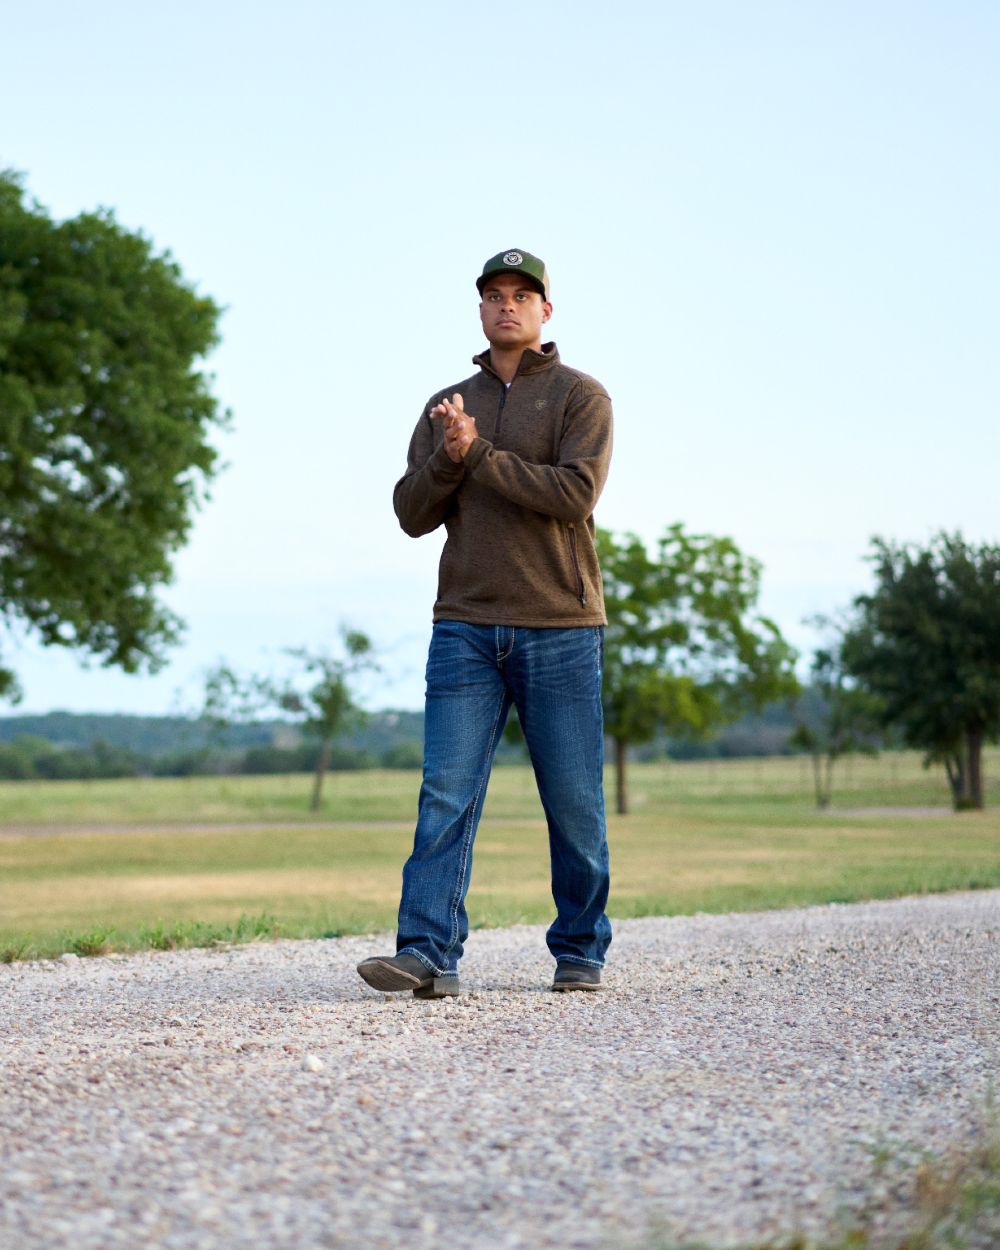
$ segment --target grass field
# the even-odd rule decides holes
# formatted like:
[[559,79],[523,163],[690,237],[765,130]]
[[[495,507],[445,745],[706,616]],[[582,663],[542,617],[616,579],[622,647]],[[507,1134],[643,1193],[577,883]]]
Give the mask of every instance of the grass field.
[[[402,863],[409,850],[419,777],[411,772],[365,772],[334,775],[318,822],[307,813],[308,777],[179,779],[102,782],[3,783],[0,789],[0,958],[194,944],[271,935],[310,936],[393,928]],[[952,814],[943,775],[923,771],[916,755],[845,761],[834,813],[818,813],[813,805],[808,761],[797,759],[642,765],[631,769],[633,812],[608,819],[613,868],[612,917],[753,909],[1000,885],[1000,812]],[[530,769],[496,769],[477,844],[469,911],[476,926],[551,919],[546,833]],[[1000,751],[986,759],[987,776],[1000,779]]]

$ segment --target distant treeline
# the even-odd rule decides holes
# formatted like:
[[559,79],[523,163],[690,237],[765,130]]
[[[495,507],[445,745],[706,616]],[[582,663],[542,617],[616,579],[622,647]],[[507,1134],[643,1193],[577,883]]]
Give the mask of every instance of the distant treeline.
[[[213,774],[270,774],[313,771],[320,747],[291,724],[275,721],[221,729],[210,722],[179,717],[152,717],[54,712],[43,715],[0,717],[0,779],[76,779],[139,776],[183,776]],[[363,726],[345,735],[332,749],[331,768],[342,771],[375,768],[419,768],[422,761],[423,714],[391,711],[372,714]]]
[[641,762],[665,757],[675,760],[692,760],[759,757],[800,754],[802,750],[791,745],[789,741],[796,728],[798,717],[808,720],[822,718],[826,703],[817,691],[805,687],[798,699],[794,711],[785,700],[765,706],[760,713],[750,714],[723,728],[710,738],[704,740],[680,737],[661,737],[648,744],[632,748],[630,755]]
[[[83,714],[56,711],[44,715],[0,717],[0,780],[107,778],[137,776],[183,776],[205,774],[276,774],[314,770],[319,747],[294,726],[280,720],[220,729],[209,722],[180,717]],[[791,709],[784,703],[767,707],[759,714],[746,716],[707,741],[664,738],[634,749],[635,759],[701,759],[794,754],[788,740],[795,727]],[[369,715],[363,724],[343,735],[332,751],[331,768],[342,771],[377,768],[419,769],[422,763],[423,713],[410,711],[383,711]],[[524,746],[502,740],[497,757],[498,765],[523,762]],[[819,696],[807,690],[803,699],[819,702]]]

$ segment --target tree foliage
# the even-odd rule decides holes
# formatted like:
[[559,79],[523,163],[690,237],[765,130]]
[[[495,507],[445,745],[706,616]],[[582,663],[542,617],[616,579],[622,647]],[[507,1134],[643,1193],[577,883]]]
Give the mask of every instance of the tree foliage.
[[983,744],[1000,733],[1000,546],[971,546],[960,536],[941,532],[925,548],[873,538],[870,558],[877,582],[873,592],[855,599],[856,618],[844,640],[843,656],[847,670],[884,702],[883,721],[897,726],[907,744],[925,750],[928,762],[945,763],[956,809],[983,807],[984,795],[981,759]]
[[364,633],[344,628],[340,631],[343,655],[335,656],[325,651],[294,648],[286,652],[296,663],[294,673],[280,679],[269,676],[239,674],[223,663],[208,673],[203,715],[221,727],[230,723],[252,721],[276,714],[290,719],[320,743],[309,810],[318,811],[334,740],[365,716],[351,693],[350,682],[361,671],[376,667],[371,640]]
[[[155,591],[171,577],[171,557],[186,539],[194,511],[217,464],[208,436],[225,419],[195,363],[217,343],[218,305],[194,292],[168,255],[156,255],[149,239],[123,229],[105,209],[56,223],[39,205],[27,201],[19,177],[0,170],[0,612],[8,628],[19,620],[46,643],[79,648],[127,671],[162,663],[163,649],[176,639],[180,622],[156,600]],[[0,693],[16,693],[14,673],[0,666]]]
[[659,539],[653,556],[634,533],[617,538],[604,529],[597,532],[608,619],[605,644],[604,697],[605,728],[616,745],[618,811],[627,811],[625,765],[627,745],[650,740],[658,731],[704,738],[715,728],[738,718],[745,710],[794,693],[798,689],[793,670],[795,654],[772,621],[756,613],[761,571],[759,562],[743,554],[731,539],[687,533],[676,523]]

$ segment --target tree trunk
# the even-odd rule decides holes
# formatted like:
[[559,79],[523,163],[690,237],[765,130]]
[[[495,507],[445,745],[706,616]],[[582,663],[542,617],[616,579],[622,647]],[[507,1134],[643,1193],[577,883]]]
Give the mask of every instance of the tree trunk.
[[959,751],[953,755],[945,757],[945,765],[952,792],[954,810],[962,810],[967,804],[967,776],[963,752]]
[[822,755],[817,751],[812,754],[814,778],[814,785],[816,804],[819,809],[823,809],[826,805],[824,801],[824,795],[822,773]]
[[626,763],[627,741],[615,737],[616,787],[616,810],[619,815],[624,815],[628,813],[628,804],[626,774]]
[[828,752],[825,761],[825,775],[821,807],[825,809],[829,808],[832,800],[832,777],[835,758],[834,754]]
[[980,810],[984,809],[984,797],[982,771],[982,757],[983,735],[981,730],[967,730],[966,739],[968,768],[967,775],[968,807],[973,809]]
[[315,813],[319,808],[324,778],[329,764],[331,750],[330,741],[327,737],[322,742],[318,759],[310,806],[311,812]]

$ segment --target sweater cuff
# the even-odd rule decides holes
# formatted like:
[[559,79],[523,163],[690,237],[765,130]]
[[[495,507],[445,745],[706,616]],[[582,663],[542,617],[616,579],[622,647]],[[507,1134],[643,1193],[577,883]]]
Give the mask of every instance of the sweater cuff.
[[464,474],[465,469],[464,462],[455,462],[447,455],[443,442],[433,453],[428,462],[432,477],[437,481],[451,483],[458,482]]
[[493,444],[479,435],[470,445],[463,462],[467,470],[474,471],[482,460],[492,450]]

